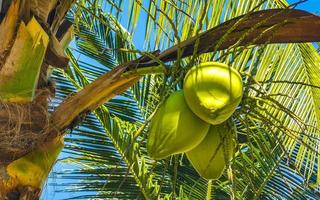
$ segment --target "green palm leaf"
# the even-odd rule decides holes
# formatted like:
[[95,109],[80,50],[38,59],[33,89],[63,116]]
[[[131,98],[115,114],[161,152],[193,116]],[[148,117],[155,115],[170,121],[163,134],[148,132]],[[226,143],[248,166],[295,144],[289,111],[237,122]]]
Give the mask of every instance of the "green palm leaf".
[[[150,198],[205,199],[208,187],[207,181],[198,175],[184,156],[174,156],[165,160],[155,162],[148,157],[145,147],[149,120],[159,103],[165,99],[172,91],[181,89],[183,75],[193,64],[201,61],[214,60],[227,63],[242,73],[245,87],[245,94],[242,102],[233,117],[237,125],[238,137],[246,137],[246,142],[238,145],[238,152],[221,178],[213,183],[211,198],[216,199],[302,199],[306,197],[310,199],[320,198],[315,188],[319,185],[318,152],[320,63],[319,55],[313,46],[308,44],[276,44],[256,46],[236,47],[227,50],[193,56],[168,63],[169,75],[146,75],[136,85],[98,109],[73,131],[74,136],[67,139],[66,153],[74,158],[67,161],[79,163],[79,169],[57,173],[62,177],[71,179],[69,183],[58,186],[70,186],[67,191],[94,192],[80,198],[102,198],[137,199]],[[136,58],[136,50],[133,44],[133,37],[136,32],[140,22],[146,14],[144,37],[144,51],[151,52],[158,48],[165,49],[225,21],[249,12],[271,8],[282,8],[286,6],[285,0],[254,1],[234,0],[185,1],[155,0],[148,3],[136,0],[131,0],[126,20],[121,19],[127,14],[120,11],[124,6],[123,1],[109,1],[105,4],[106,10],[97,9],[98,0],[94,4],[79,2],[71,17],[77,27],[76,38],[76,46],[69,54],[71,58],[70,68],[65,72],[56,72],[55,78],[59,84],[57,101],[69,93],[80,89],[113,67]],[[127,31],[121,24],[128,22]]]

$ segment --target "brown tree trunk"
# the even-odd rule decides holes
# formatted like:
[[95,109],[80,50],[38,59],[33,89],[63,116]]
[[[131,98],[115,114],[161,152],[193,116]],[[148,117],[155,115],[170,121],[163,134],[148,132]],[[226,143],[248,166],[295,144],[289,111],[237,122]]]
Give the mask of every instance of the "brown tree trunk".
[[[71,23],[64,23],[64,16],[71,6],[74,0],[37,0],[33,1],[29,0],[5,0],[0,2],[0,82],[7,83],[7,79],[15,82],[13,75],[26,66],[16,66],[21,60],[25,63],[33,63],[36,58],[31,56],[28,58],[30,52],[14,53],[19,50],[20,44],[27,46],[29,41],[44,44],[42,49],[39,72],[35,79],[36,83],[29,101],[22,98],[3,97],[4,91],[0,88],[0,176],[0,200],[35,200],[40,198],[41,188],[47,177],[52,166],[62,148],[63,144],[59,137],[55,138],[45,139],[49,135],[59,136],[58,131],[50,126],[50,115],[48,111],[48,102],[50,98],[54,96],[54,89],[48,79],[48,68],[52,65],[59,67],[67,67],[68,58],[64,54],[63,45],[59,42],[66,38],[64,38],[65,33],[69,30]],[[33,19],[39,25],[40,29],[44,34],[44,38],[32,35],[34,30],[28,31],[29,22]],[[45,38],[49,38],[49,44],[45,45]],[[21,30],[26,30],[24,35],[22,34]]]

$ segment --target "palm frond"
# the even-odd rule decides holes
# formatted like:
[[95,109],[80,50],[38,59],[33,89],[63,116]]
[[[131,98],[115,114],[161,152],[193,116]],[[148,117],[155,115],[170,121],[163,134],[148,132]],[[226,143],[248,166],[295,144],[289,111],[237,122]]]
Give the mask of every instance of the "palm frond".
[[[152,182],[153,175],[148,173],[148,168],[151,164],[149,159],[144,158],[140,152],[139,145],[141,138],[136,138],[133,133],[139,131],[139,127],[143,125],[142,123],[143,117],[141,113],[133,91],[128,91],[121,96],[112,100],[95,112],[95,119],[91,120],[87,119],[78,129],[74,129],[71,135],[72,137],[66,139],[67,144],[66,149],[69,154],[77,156],[77,162],[81,163],[81,168],[67,172],[62,173],[63,178],[75,179],[79,178],[79,174],[85,176],[91,175],[96,169],[96,172],[106,167],[109,169],[108,176],[100,175],[87,181],[83,181],[79,183],[70,183],[69,187],[81,191],[87,190],[89,192],[95,190],[100,192],[96,195],[111,198],[115,197],[118,198],[143,196],[150,199],[154,195],[157,190],[157,185]],[[102,55],[94,49],[104,46],[104,42],[91,42],[97,40],[104,41],[104,38],[97,38],[96,30],[90,27],[89,31],[82,27],[83,32],[76,36],[80,37],[76,40],[77,48],[89,52],[83,56],[87,59],[94,59],[98,60],[95,66],[89,65],[85,62],[81,61],[83,58],[76,59],[69,50],[69,55],[71,59],[71,67],[65,72],[56,73],[57,78],[64,79],[64,87],[70,87],[72,91],[79,90],[88,84],[92,79],[96,79],[103,71],[108,70],[114,66],[114,63],[109,62],[104,59],[97,59],[99,57],[104,58],[108,56],[114,60],[116,56],[114,54]],[[102,178],[108,182],[101,185],[98,180]],[[130,190],[129,185],[132,185],[131,191],[122,192],[122,190]],[[104,157],[108,162],[102,162]],[[64,184],[56,187],[67,186]],[[139,85],[136,91],[140,91]],[[108,154],[111,159],[107,160]],[[102,142],[95,142],[100,139]],[[130,59],[123,57],[122,55],[122,59]],[[86,186],[92,184],[90,188]],[[62,73],[65,78],[61,77]],[[98,131],[94,129],[100,128]],[[88,198],[83,196],[80,198]],[[103,134],[105,131],[107,135]],[[106,186],[101,188],[102,185]],[[69,191],[68,189],[63,191]]]
[[[320,62],[319,55],[310,44],[275,44],[256,46],[234,47],[224,51],[219,51],[202,55],[196,55],[167,64],[170,73],[165,75],[146,75],[136,85],[95,111],[94,115],[90,115],[67,139],[66,153],[75,158],[68,160],[80,164],[78,169],[58,173],[60,177],[70,178],[70,182],[63,186],[69,186],[67,191],[95,192],[78,198],[104,198],[135,199],[150,198],[205,199],[209,183],[197,174],[183,154],[160,161],[154,161],[148,157],[145,147],[149,121],[157,107],[173,90],[181,89],[184,74],[195,63],[203,61],[213,60],[227,63],[241,72],[245,87],[245,94],[242,102],[233,117],[239,134],[248,138],[244,144],[238,144],[238,151],[221,178],[214,182],[211,197],[215,199],[304,199],[319,199],[317,187],[319,183],[318,157],[319,131],[319,78]],[[55,75],[59,92],[53,103],[58,103],[65,96],[81,88],[115,66],[137,57],[137,51],[133,43],[136,30],[141,22],[145,22],[144,39],[144,51],[151,52],[158,48],[162,49],[167,48],[230,19],[254,10],[283,7],[287,6],[283,0],[236,0],[182,1],[154,0],[149,3],[138,0],[129,0],[128,18],[123,10],[123,1],[108,1],[104,4],[105,10],[99,9],[96,1],[89,3],[78,2],[70,17],[77,27],[75,45],[69,53],[71,60],[70,68],[65,72],[58,71]],[[128,22],[127,29],[122,24]]]

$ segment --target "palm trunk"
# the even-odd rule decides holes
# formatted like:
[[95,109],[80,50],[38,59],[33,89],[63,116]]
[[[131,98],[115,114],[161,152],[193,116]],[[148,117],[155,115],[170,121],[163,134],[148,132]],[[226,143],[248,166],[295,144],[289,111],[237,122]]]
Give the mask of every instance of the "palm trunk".
[[0,182],[0,191],[1,197],[5,197],[8,199],[16,199],[33,200],[38,199],[41,192],[41,189],[46,180],[51,169],[59,154],[63,147],[63,139],[58,138],[47,144],[41,146],[24,156],[6,165],[0,165],[0,173],[1,177]]
[[73,1],[41,0],[36,1],[24,0],[14,0],[12,1],[4,1],[0,8],[0,106],[0,184],[0,199],[13,200],[19,199],[29,200],[39,199],[42,187],[53,165],[63,146],[61,137],[45,139],[49,134],[57,136],[59,131],[50,127],[50,121],[48,109],[48,99],[54,95],[54,90],[49,82],[48,69],[53,65],[65,68],[68,60],[64,55],[63,44],[71,39],[64,38],[72,35],[66,33],[71,30],[67,24],[62,22]]

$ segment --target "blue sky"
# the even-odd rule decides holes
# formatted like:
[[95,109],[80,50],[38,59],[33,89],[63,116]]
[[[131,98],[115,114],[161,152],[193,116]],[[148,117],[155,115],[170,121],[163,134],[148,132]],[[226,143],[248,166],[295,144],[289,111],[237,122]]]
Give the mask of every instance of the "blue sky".
[[[315,14],[320,15],[320,0],[308,0],[308,1],[300,4],[295,8],[299,9],[306,10]],[[295,0],[287,0],[289,4],[291,4],[299,1]]]
[[[56,193],[54,192],[54,188],[47,185],[42,195],[41,200],[58,200],[72,197],[73,195],[69,193]],[[320,0],[309,0],[306,2],[302,3],[295,8],[300,9],[308,11],[313,13],[317,15],[320,15]],[[67,167],[59,162],[55,167],[54,171],[59,171],[64,168]],[[50,177],[49,183],[56,183],[57,181],[61,181],[59,179],[51,178]],[[299,0],[288,0],[288,3],[291,4],[296,2]],[[137,43],[141,45],[138,45],[138,48],[142,48],[143,41],[137,42]],[[143,37],[143,36],[141,34],[140,39],[141,41]],[[139,35],[139,33],[136,33],[136,35]],[[139,40],[139,39],[135,40],[135,41]]]

